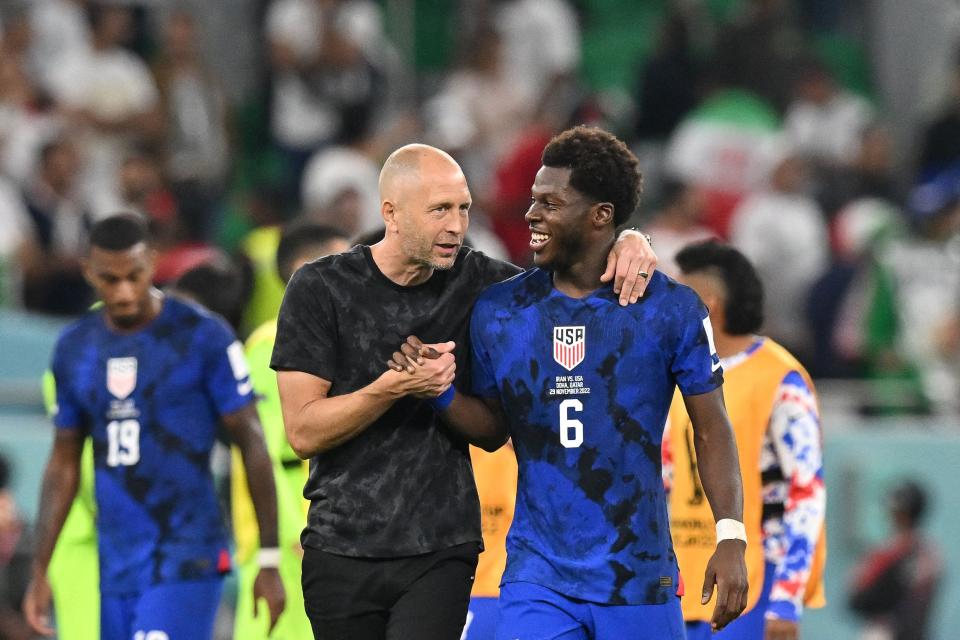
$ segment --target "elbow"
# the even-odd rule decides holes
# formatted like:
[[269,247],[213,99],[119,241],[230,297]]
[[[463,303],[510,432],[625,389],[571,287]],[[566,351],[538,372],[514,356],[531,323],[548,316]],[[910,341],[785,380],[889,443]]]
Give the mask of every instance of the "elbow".
[[491,453],[496,451],[500,448],[507,442],[509,438],[507,434],[497,434],[497,435],[485,438],[473,443],[476,446],[487,452]]
[[317,447],[316,443],[310,442],[305,429],[294,426],[288,426],[286,430],[287,439],[290,446],[294,453],[302,460],[307,460],[320,452]]

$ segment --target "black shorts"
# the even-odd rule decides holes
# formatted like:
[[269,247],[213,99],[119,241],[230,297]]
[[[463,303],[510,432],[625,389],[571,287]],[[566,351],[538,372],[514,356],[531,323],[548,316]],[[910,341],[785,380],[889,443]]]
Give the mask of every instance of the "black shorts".
[[479,543],[472,542],[428,554],[401,558],[358,558],[335,555],[308,547],[304,549],[302,580],[305,607],[316,640],[459,640],[464,626],[479,552]]

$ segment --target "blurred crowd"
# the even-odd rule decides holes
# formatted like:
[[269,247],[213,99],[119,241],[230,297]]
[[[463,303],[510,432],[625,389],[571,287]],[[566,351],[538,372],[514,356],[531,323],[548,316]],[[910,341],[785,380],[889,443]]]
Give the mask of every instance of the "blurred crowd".
[[[861,377],[876,381],[877,392],[864,411],[925,413],[956,410],[960,374],[960,54],[941,108],[915,133],[916,149],[897,149],[865,66],[862,84],[815,43],[815,33],[841,32],[852,19],[833,3],[816,0],[730,0],[728,15],[719,20],[697,2],[658,2],[650,49],[637,57],[630,86],[618,94],[592,88],[582,74],[586,23],[599,20],[600,4],[586,0],[466,0],[448,2],[457,51],[443,72],[419,75],[386,17],[390,3],[367,0],[261,0],[258,9],[259,90],[245,99],[255,110],[231,102],[203,52],[209,49],[196,16],[183,5],[83,0],[5,1],[0,14],[0,304],[48,314],[77,315],[92,302],[80,265],[91,221],[118,211],[136,211],[150,220],[160,253],[158,284],[169,283],[199,264],[226,265],[242,274],[244,302],[237,323],[243,333],[275,315],[283,290],[273,262],[282,225],[304,217],[373,243],[381,227],[376,186],[380,163],[395,146],[418,139],[450,151],[466,170],[474,200],[469,241],[484,252],[528,265],[528,229],[523,217],[541,149],[551,136],[574,122],[602,125],[630,141],[643,163],[646,191],[635,221],[652,235],[664,272],[674,272],[673,254],[688,242],[716,235],[736,245],[756,263],[767,289],[765,332],[786,345],[819,377]],[[853,51],[866,51],[854,33],[847,40]]]

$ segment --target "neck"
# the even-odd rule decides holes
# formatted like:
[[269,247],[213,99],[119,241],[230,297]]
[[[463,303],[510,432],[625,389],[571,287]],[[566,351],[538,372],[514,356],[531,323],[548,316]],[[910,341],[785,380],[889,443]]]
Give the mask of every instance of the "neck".
[[717,355],[721,358],[728,358],[744,351],[752,345],[756,339],[756,336],[752,334],[742,335],[733,335],[727,334],[721,331],[717,331],[714,336],[715,344],[717,351]]
[[151,288],[149,294],[149,300],[144,314],[134,325],[120,326],[114,323],[109,314],[105,314],[106,320],[109,327],[113,330],[120,333],[133,333],[143,328],[159,315],[162,309],[163,303],[165,297],[163,292],[155,288]]
[[390,280],[402,286],[415,286],[427,281],[433,274],[434,268],[424,264],[415,262],[403,253],[398,243],[385,239],[371,247],[371,253],[375,263],[382,273]]
[[558,268],[554,271],[553,278],[554,287],[563,293],[571,297],[583,297],[602,286],[600,279],[606,268],[607,258],[614,243],[612,238],[605,242],[594,242],[586,241],[584,251],[571,264]]

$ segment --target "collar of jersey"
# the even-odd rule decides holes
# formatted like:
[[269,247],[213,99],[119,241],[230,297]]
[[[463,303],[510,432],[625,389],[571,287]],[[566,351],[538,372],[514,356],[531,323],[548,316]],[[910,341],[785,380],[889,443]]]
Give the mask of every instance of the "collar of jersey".
[[758,350],[765,342],[765,337],[757,337],[757,339],[746,349],[734,355],[721,359],[721,366],[724,371],[729,371],[744,362]]

